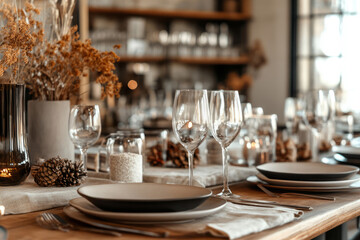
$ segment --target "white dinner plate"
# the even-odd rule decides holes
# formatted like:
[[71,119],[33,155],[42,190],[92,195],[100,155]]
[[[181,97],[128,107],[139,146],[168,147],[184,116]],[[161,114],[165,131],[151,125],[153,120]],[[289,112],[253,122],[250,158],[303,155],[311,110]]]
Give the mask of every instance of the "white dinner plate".
[[273,179],[293,180],[308,181],[334,181],[338,180],[349,179],[359,171],[359,167],[344,165],[330,165],[318,162],[275,162],[271,163],[268,163],[257,166],[257,170],[267,177]]
[[120,183],[116,184],[105,184],[80,187],[78,193],[98,207],[104,210],[122,212],[166,212],[183,211],[195,208],[211,196],[212,192],[211,190],[205,188],[185,185],[149,183]]
[[342,187],[303,187],[285,186],[281,186],[277,185],[269,184],[259,179],[259,178],[255,176],[251,176],[247,178],[248,182],[256,184],[259,183],[263,184],[265,187],[283,190],[289,191],[306,192],[343,192],[355,190],[360,190],[360,181],[358,181],[348,186]]
[[91,216],[100,218],[112,221],[120,222],[135,223],[159,223],[185,221],[191,220],[208,216],[214,214],[218,212],[225,207],[227,201],[219,198],[210,197],[204,202],[197,207],[193,209],[185,211],[173,212],[142,213],[117,212],[112,212],[104,211],[98,208],[84,198],[78,198],[70,200],[70,205],[77,209],[81,212]]
[[268,178],[262,174],[258,172],[257,176],[260,180],[264,181],[270,184],[281,186],[285,186],[304,187],[345,187],[350,185],[360,180],[360,175],[356,175],[349,179],[344,180],[332,181],[304,181],[292,180],[272,179]]

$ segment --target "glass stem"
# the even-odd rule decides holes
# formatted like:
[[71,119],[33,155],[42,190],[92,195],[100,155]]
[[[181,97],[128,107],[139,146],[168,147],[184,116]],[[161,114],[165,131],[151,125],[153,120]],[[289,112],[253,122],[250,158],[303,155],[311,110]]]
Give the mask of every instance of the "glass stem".
[[224,147],[222,147],[222,155],[223,173],[223,189],[221,194],[224,196],[228,196],[232,194],[232,193],[229,187],[228,182],[228,168],[227,153],[227,149]]
[[193,184],[193,153],[190,151],[188,151],[188,156],[189,172],[189,185],[192,186]]
[[84,171],[85,170],[87,170],[87,148],[80,148],[80,153],[81,151],[80,158],[80,162],[84,163],[83,164]]

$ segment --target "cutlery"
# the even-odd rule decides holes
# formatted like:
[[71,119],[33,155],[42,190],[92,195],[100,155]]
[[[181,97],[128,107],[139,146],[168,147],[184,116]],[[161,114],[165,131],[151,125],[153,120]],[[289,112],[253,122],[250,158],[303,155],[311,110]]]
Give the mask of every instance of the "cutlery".
[[[168,233],[167,232],[161,233],[153,232],[142,230],[134,229],[125,227],[115,226],[105,224],[96,222],[88,221],[86,223],[92,226],[103,229],[112,231],[123,232],[148,236],[155,237],[167,237]],[[53,215],[64,227],[72,229],[75,227],[57,214],[50,214]]]
[[36,222],[42,227],[49,229],[55,230],[59,230],[64,232],[68,232],[71,230],[76,230],[87,231],[96,233],[105,234],[116,236],[122,236],[122,234],[118,232],[104,229],[100,229],[87,227],[83,227],[75,226],[71,224],[67,223],[63,223],[66,221],[61,222],[51,213],[43,213],[36,218]]
[[271,191],[261,184],[259,183],[258,182],[257,187],[258,187],[265,193],[269,196],[272,197],[288,197],[295,196],[311,198],[318,199],[334,201],[337,199],[334,197],[329,197],[314,195],[310,194],[296,193],[290,193],[292,192],[286,193],[275,193]]
[[310,206],[301,205],[287,204],[280,203],[271,201],[255,200],[251,200],[236,198],[227,198],[227,202],[228,201],[232,203],[245,205],[264,206],[262,207],[275,206],[279,206],[291,208],[295,208],[295,209],[311,211],[313,208]]

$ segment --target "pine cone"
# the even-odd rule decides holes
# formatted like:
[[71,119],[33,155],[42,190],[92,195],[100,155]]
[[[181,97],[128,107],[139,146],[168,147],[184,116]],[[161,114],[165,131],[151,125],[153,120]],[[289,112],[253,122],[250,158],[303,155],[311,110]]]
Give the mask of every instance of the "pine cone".
[[61,174],[60,169],[60,167],[58,163],[60,159],[59,156],[58,158],[54,158],[50,159],[42,164],[38,169],[34,169],[34,173],[33,174],[35,182],[40,186],[48,187],[50,186],[54,186],[56,181],[60,175]]
[[64,187],[71,186],[77,186],[82,184],[82,183],[85,179],[87,175],[87,173],[83,168],[83,163],[81,162],[77,162],[73,163],[69,160],[68,159],[64,159],[61,168],[61,173],[62,173],[56,181],[55,184],[57,186],[66,186]]
[[40,186],[48,187],[49,186],[76,186],[81,184],[84,180],[87,175],[87,172],[83,170],[83,163],[73,163],[69,160],[58,157],[56,158],[52,158],[48,160],[44,163],[33,173],[35,182]]
[[[167,159],[171,160],[176,167],[181,168],[188,168],[188,159],[187,152],[183,146],[179,143],[176,144],[170,141],[169,140],[168,145]],[[198,149],[197,148],[194,154],[194,167],[199,164],[200,160],[200,154]]]
[[165,160],[163,158],[163,153],[162,146],[159,144],[156,145],[150,148],[150,152],[148,153],[147,162],[152,166],[162,166],[165,164]]

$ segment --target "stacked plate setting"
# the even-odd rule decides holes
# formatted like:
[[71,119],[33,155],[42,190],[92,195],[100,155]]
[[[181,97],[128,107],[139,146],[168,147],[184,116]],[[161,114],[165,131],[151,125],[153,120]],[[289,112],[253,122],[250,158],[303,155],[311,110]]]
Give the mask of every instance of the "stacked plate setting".
[[360,188],[360,175],[358,175],[359,168],[354,166],[346,165],[330,165],[322,163],[312,162],[280,162],[276,163],[269,163],[258,166],[257,169],[260,172],[255,176],[249,177],[248,182],[261,183],[267,187],[288,190],[296,191],[327,192],[347,191]]
[[[226,201],[218,198],[211,197],[212,193],[209,189],[199,187],[182,185],[168,184],[144,183],[121,183],[117,184],[108,184],[79,187],[78,192],[82,197],[74,199],[70,201],[70,206],[65,208],[64,211],[68,216],[81,221],[86,219],[99,218],[105,221],[126,223],[143,224],[166,223],[184,222],[203,217],[213,214],[221,210],[226,205]],[[82,219],[79,219],[80,214]]]
[[333,157],[337,163],[346,164],[357,166],[360,167],[360,139],[359,137],[353,139],[350,146],[333,146],[331,150],[335,153]]

